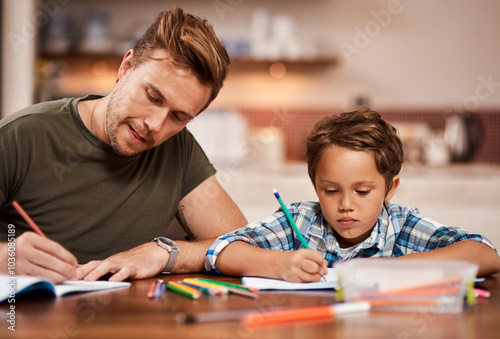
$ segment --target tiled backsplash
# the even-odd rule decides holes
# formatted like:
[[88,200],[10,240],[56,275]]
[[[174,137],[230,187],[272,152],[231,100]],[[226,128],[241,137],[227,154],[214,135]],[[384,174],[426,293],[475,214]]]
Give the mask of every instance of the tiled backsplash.
[[[305,157],[305,140],[307,135],[312,128],[316,121],[329,114],[339,114],[342,110],[333,108],[274,108],[242,107],[238,110],[246,117],[251,128],[273,126],[282,130],[285,138],[285,153],[287,161],[303,161]],[[500,163],[500,109],[482,109],[473,113],[482,126],[482,140],[471,160],[475,162]],[[431,130],[444,128],[446,119],[452,112],[448,110],[437,108],[392,108],[388,109],[378,108],[376,110],[386,119],[394,123],[412,123],[427,124]]]

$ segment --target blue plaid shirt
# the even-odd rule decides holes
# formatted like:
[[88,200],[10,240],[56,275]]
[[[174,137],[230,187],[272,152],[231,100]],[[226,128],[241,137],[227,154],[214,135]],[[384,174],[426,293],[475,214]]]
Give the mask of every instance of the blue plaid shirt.
[[[343,255],[332,229],[323,216],[319,202],[303,201],[286,206],[289,212],[307,243],[310,249],[320,252],[328,262],[331,268],[335,262],[356,258],[377,257],[396,257],[417,252],[422,252],[444,247],[456,242],[464,240],[476,240],[496,249],[489,240],[477,234],[470,234],[461,228],[445,226],[420,215],[416,208],[410,208],[389,202],[384,205],[377,223],[368,238]],[[206,254],[205,268],[211,273],[220,274],[215,265],[218,254],[230,243],[236,241],[244,241],[254,246],[267,249],[287,251],[297,250],[303,247],[281,208],[272,215],[258,222],[250,224],[233,232],[219,237],[211,246]]]

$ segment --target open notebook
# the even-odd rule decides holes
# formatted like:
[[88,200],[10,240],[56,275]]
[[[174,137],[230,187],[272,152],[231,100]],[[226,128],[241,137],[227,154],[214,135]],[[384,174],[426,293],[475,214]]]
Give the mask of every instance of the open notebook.
[[55,284],[48,280],[39,277],[27,276],[22,276],[0,275],[0,303],[6,301],[11,298],[26,298],[49,297],[60,297],[68,294],[75,293],[88,292],[106,290],[128,287],[131,286],[129,282],[90,281],[67,281],[62,284]]
[[319,282],[305,283],[293,283],[281,280],[271,279],[266,278],[248,277],[243,277],[242,279],[243,285],[248,286],[259,288],[259,290],[303,290],[326,289],[334,289],[338,286],[337,271],[333,268],[328,268],[328,273],[329,274],[325,275],[326,281],[323,280]]

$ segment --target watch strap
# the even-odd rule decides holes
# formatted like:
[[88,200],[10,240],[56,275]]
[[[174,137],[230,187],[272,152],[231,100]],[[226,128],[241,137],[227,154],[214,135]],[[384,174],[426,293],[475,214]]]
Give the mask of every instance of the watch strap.
[[167,264],[162,272],[164,274],[170,274],[176,263],[178,255],[178,249],[172,249],[169,253],[169,258]]
[[161,273],[164,274],[170,274],[171,271],[174,267],[176,263],[178,256],[179,250],[177,244],[172,240],[168,238],[164,237],[155,237],[152,241],[157,243],[157,245],[169,252],[169,258],[165,267],[162,271]]

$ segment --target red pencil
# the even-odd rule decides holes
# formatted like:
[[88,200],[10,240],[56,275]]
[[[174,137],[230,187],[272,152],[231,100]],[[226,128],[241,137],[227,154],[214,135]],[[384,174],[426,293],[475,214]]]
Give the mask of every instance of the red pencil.
[[45,234],[42,231],[19,204],[17,201],[13,201],[12,204],[13,206],[23,218],[37,234],[45,238],[46,238]]

